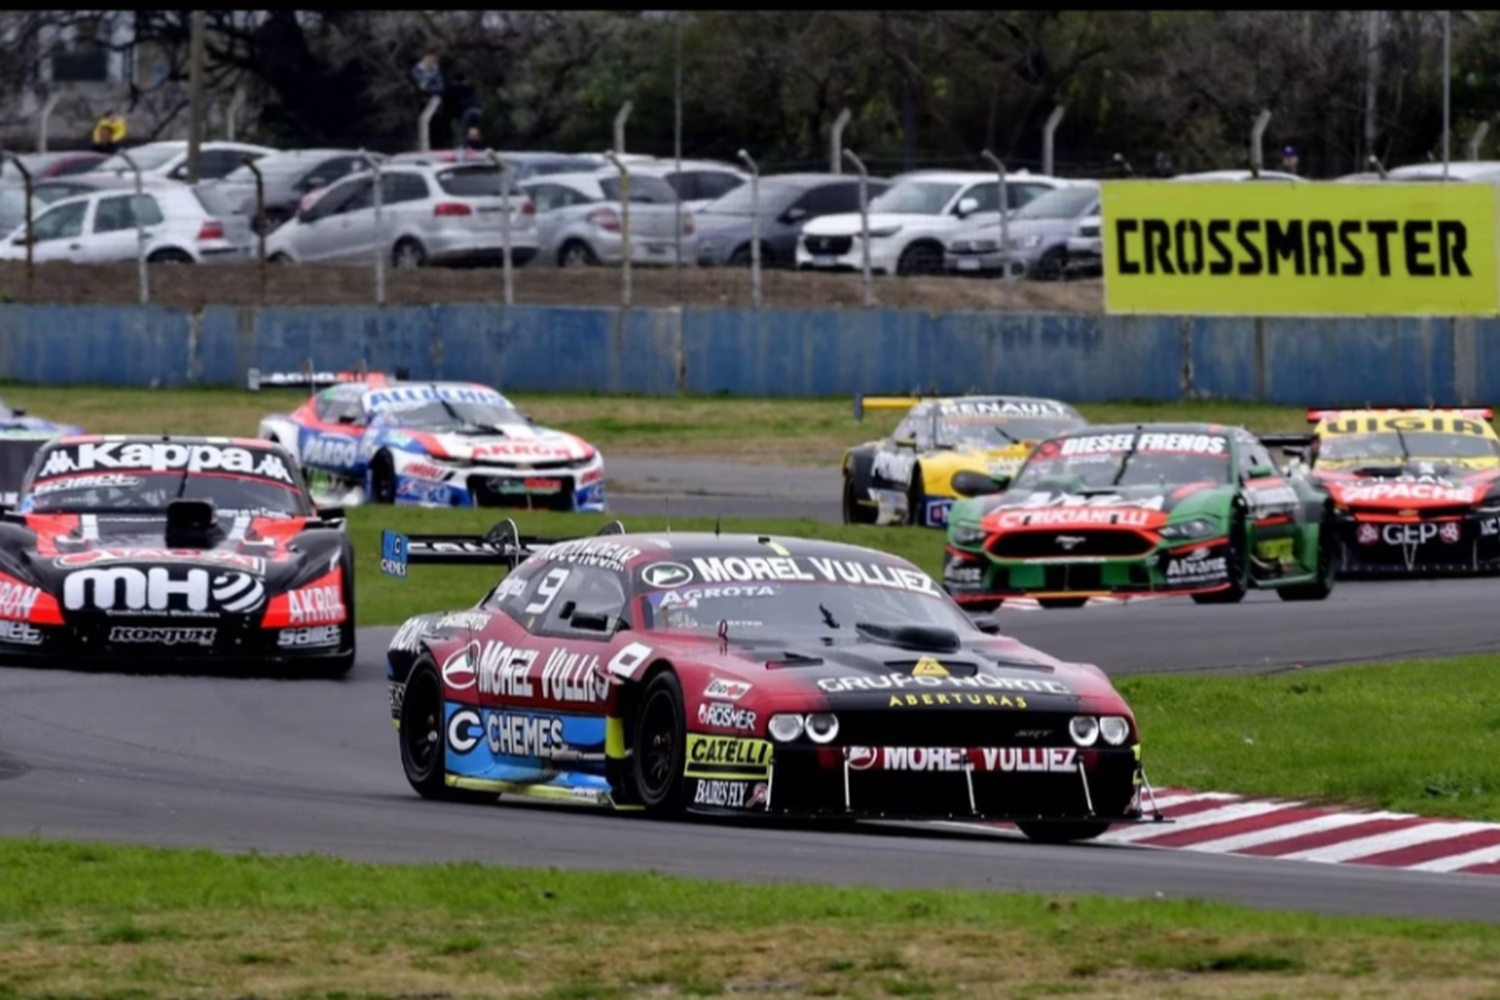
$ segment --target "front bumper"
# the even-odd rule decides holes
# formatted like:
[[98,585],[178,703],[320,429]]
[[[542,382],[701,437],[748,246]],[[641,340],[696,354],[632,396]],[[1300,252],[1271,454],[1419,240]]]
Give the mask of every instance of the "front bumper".
[[1025,277],[1034,269],[1036,261],[1034,257],[996,250],[983,251],[955,250],[950,248],[945,254],[945,268],[950,272],[958,274],[971,274],[987,276],[1004,276]]
[[[1072,557],[1037,556],[1029,558],[1008,558],[992,555],[1002,536],[990,536],[982,550],[946,546],[943,579],[945,588],[957,603],[981,605],[998,598],[1019,597],[1157,596],[1209,593],[1229,588],[1227,536],[1171,545],[1156,545],[1140,554],[1131,556],[1083,555]],[[1063,538],[1081,538],[1074,548],[1081,549],[1102,534],[1105,541],[1115,542],[1107,532],[1065,531],[1013,532],[1011,539],[1022,538],[1023,544],[1007,548],[1024,550]]]
[[[804,236],[798,242],[796,252],[796,265],[799,270],[842,272],[862,271],[864,256],[861,239],[858,235],[848,236]],[[891,246],[888,239],[875,238],[870,240],[870,264],[872,273],[885,275],[893,273],[898,255],[898,248]]]
[[1364,576],[1466,575],[1500,572],[1500,513],[1476,512],[1439,518],[1398,517],[1385,514],[1353,512],[1340,514],[1335,523],[1335,535],[1339,543],[1339,575]]
[[230,672],[256,672],[281,669],[315,671],[319,664],[332,663],[354,651],[354,631],[348,624],[263,629],[252,619],[163,618],[123,615],[115,617],[89,616],[89,621],[74,620],[63,626],[35,625],[14,621],[0,621],[0,664],[14,666],[157,671],[167,667],[208,668]]
[[[463,228],[432,231],[421,236],[430,264],[448,266],[503,266],[504,248],[497,222],[495,232],[477,232]],[[536,230],[529,228],[515,230],[511,235],[511,257],[513,266],[522,266],[536,256],[539,247]]]

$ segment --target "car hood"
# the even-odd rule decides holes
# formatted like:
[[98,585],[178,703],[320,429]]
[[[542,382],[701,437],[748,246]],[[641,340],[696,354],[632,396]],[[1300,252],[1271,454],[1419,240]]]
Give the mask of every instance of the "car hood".
[[[876,231],[898,227],[903,230],[940,231],[951,231],[958,222],[955,216],[945,215],[891,213],[881,213],[869,215],[869,230]],[[803,236],[857,236],[861,231],[861,216],[857,213],[827,215],[811,220],[802,229]]]
[[1035,442],[1023,441],[1002,447],[988,447],[977,444],[963,444],[952,449],[946,449],[923,458],[924,467],[947,468],[955,473],[970,470],[990,475],[1014,475],[1035,447]]
[[1477,471],[1451,466],[1438,467],[1435,463],[1388,467],[1379,475],[1371,475],[1374,466],[1363,465],[1357,470],[1344,471],[1318,470],[1313,475],[1314,481],[1327,490],[1336,503],[1352,507],[1393,512],[1403,510],[1478,504],[1500,484],[1500,470]]
[[1108,491],[1078,493],[1046,489],[1012,490],[988,499],[982,506],[982,526],[989,532],[1066,527],[1154,529],[1166,524],[1174,510],[1190,500],[1197,506],[1227,492],[1227,488],[1210,483],[1175,486],[1131,486]]
[[404,431],[393,428],[388,435],[391,442],[399,446],[408,440],[418,442],[432,457],[451,461],[490,464],[527,464],[589,461],[597,455],[597,450],[584,440],[562,431],[531,425],[506,425],[503,433],[448,433]]

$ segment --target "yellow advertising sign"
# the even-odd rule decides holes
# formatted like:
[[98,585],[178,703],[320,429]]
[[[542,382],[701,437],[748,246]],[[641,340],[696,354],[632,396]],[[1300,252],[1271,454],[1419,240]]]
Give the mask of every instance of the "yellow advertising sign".
[[1255,315],[1472,315],[1500,313],[1495,186],[1469,183],[1384,183],[1364,185],[1321,183],[1119,181],[1103,184],[1105,292],[1107,313]]

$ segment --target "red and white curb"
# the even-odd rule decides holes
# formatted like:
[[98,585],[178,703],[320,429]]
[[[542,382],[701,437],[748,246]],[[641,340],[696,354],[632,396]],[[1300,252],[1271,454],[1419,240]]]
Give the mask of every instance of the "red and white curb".
[[[1437,819],[1384,811],[1345,811],[1288,801],[1253,799],[1229,794],[1168,790],[1157,793],[1156,805],[1171,824],[1140,824],[1117,827],[1098,838],[1097,842],[1153,848],[1300,861],[1360,865],[1414,871],[1500,876],[1500,824]],[[1010,828],[1009,824],[950,824],[976,828]]]

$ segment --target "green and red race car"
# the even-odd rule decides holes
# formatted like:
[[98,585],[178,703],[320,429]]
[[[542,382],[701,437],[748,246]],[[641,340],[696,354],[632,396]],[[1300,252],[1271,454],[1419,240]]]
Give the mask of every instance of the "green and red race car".
[[944,585],[957,602],[974,611],[992,609],[1010,597],[1036,598],[1043,607],[1081,607],[1093,596],[1191,595],[1198,603],[1236,603],[1252,588],[1270,588],[1287,601],[1323,600],[1331,593],[1335,572],[1331,504],[1327,494],[1306,480],[1282,476],[1264,444],[1244,428],[1212,424],[1089,425],[1041,442],[1013,479],[965,474],[954,486],[968,497],[954,505],[947,531]]

